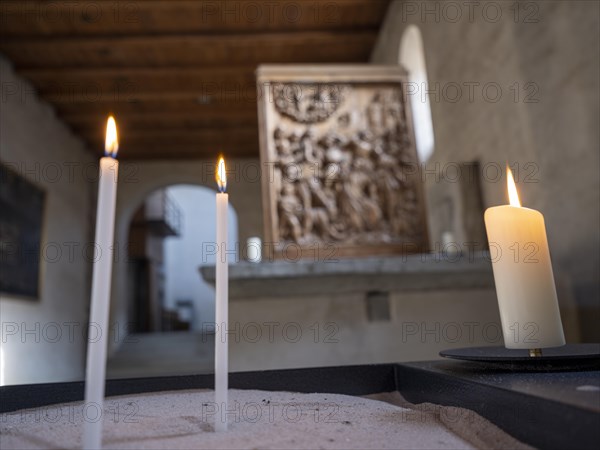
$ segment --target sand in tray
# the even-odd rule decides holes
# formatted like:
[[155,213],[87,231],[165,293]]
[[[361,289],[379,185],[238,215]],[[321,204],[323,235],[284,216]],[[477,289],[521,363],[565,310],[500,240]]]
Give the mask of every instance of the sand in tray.
[[[104,423],[103,440],[105,449],[304,449],[419,449],[528,448],[470,410],[422,405],[416,407],[403,401],[397,393],[376,395],[369,398],[330,394],[308,394],[243,390],[230,390],[229,431],[221,433],[213,432],[214,392],[195,390],[112,397],[107,399],[102,417]],[[84,411],[83,404],[79,402],[20,411],[4,414],[0,421],[0,449],[50,448],[81,449]],[[86,416],[91,420],[97,417],[97,409],[91,406],[85,409]]]

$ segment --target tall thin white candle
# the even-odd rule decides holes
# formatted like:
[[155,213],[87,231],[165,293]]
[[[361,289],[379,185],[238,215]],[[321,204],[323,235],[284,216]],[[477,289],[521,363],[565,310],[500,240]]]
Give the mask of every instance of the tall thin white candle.
[[110,116],[107,123],[105,151],[107,155],[100,160],[100,169],[95,238],[96,254],[93,270],[90,321],[88,335],[84,412],[84,449],[100,449],[102,444],[103,401],[104,396],[108,325],[113,253],[115,211],[118,174],[118,163],[116,156],[118,149],[117,129],[114,118]]
[[226,249],[228,230],[227,220],[228,208],[228,196],[225,192],[226,188],[226,174],[224,158],[220,158],[217,169],[216,177],[220,192],[216,196],[216,243],[218,247],[217,251],[216,272],[216,328],[217,332],[215,338],[215,400],[218,413],[215,419],[215,431],[227,431],[226,413],[228,398],[228,346],[226,328],[228,324],[228,266]]
[[493,268],[505,346],[512,349],[529,349],[532,356],[540,355],[539,349],[564,345],[565,341],[558,303],[543,215],[536,210],[521,207],[512,173],[507,167],[510,204],[487,209],[485,213],[485,222],[492,255]]

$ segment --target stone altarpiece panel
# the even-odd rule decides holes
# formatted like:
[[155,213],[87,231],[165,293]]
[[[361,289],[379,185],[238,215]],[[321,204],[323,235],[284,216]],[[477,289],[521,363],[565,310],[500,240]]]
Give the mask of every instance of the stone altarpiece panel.
[[257,71],[264,221],[266,256],[278,258],[312,257],[327,260],[343,257],[422,252],[428,249],[425,209],[411,114],[406,95],[407,73],[400,67],[358,66],[261,66]]

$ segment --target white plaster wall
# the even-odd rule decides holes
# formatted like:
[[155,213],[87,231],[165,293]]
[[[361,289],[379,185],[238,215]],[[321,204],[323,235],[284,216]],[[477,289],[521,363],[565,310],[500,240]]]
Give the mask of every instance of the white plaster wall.
[[82,169],[87,167],[90,174],[97,173],[97,162],[81,140],[73,135],[61,121],[56,118],[52,108],[37,98],[31,86],[15,74],[7,61],[0,57],[0,65],[2,96],[0,100],[0,160],[46,191],[46,199],[42,237],[42,247],[40,297],[36,300],[17,298],[2,294],[0,298],[0,319],[2,323],[2,377],[5,384],[51,382],[84,379],[85,340],[82,331],[86,328],[89,300],[89,279],[91,263],[82,252],[83,247],[91,241],[91,223],[96,184]]
[[[528,2],[520,3],[519,15],[515,16],[515,2],[480,2],[470,11],[465,2],[410,2],[394,1],[391,5],[372,56],[373,63],[397,64],[402,33],[412,23],[419,27],[423,37],[430,88],[437,90],[438,97],[430,96],[436,147],[428,166],[433,169],[437,163],[443,169],[445,163],[479,160],[482,165],[516,163],[523,169],[530,161],[538,166],[532,182],[519,184],[522,204],[542,211],[545,217],[555,273],[564,273],[571,279],[579,310],[583,339],[589,341],[600,340],[600,308],[598,274],[600,270],[600,163],[599,110],[600,82],[598,29],[600,3],[586,1]],[[505,177],[497,180],[491,172],[483,184],[485,206],[491,206],[506,203]],[[487,83],[496,83],[504,90],[498,101],[485,100],[482,89]],[[449,87],[453,83],[463,87],[462,95],[457,100]],[[466,83],[478,83],[471,101]],[[428,175],[425,182],[429,187],[436,182],[434,175]],[[502,7],[497,20],[497,7]],[[521,176],[531,172],[525,169]],[[457,11],[462,13],[457,21]]]
[[232,371],[261,370],[379,363],[437,359],[439,351],[450,348],[490,345],[502,345],[499,315],[494,291],[487,289],[422,292],[393,292],[390,297],[390,321],[368,321],[364,292],[345,295],[238,300],[230,303],[229,339],[230,345],[230,367]]

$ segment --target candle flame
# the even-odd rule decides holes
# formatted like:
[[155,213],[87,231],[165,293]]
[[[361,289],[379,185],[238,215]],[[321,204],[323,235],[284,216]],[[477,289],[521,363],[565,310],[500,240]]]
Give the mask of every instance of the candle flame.
[[521,207],[521,205],[518,194],[515,182],[512,173],[510,169],[507,164],[507,184],[510,206]]
[[105,154],[114,158],[117,156],[118,148],[118,139],[116,123],[114,118],[112,115],[108,117],[106,129],[105,148]]
[[219,161],[218,162],[216,173],[216,179],[219,189],[220,192],[225,192],[227,183],[226,174],[226,169],[225,162],[223,157],[220,157]]

